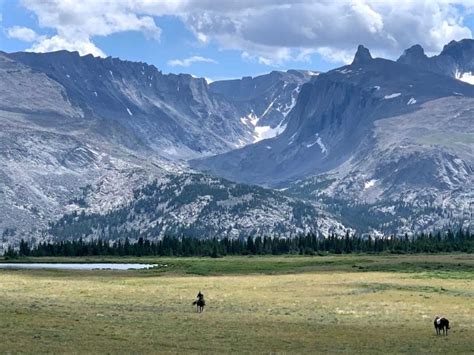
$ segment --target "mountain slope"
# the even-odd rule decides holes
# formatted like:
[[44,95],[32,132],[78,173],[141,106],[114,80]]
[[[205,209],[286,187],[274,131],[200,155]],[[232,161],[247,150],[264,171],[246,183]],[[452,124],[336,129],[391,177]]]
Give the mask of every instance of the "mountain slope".
[[[39,236],[47,225],[65,213],[86,208],[89,213],[106,213],[133,199],[133,190],[167,174],[178,174],[188,170],[182,159],[224,152],[255,140],[255,128],[240,120],[253,109],[251,105],[242,106],[220,93],[211,91],[205,80],[186,75],[163,74],[153,66],[110,58],[81,57],[76,53],[61,51],[52,53],[0,53],[0,209],[2,213],[0,220],[0,235],[3,243],[7,243],[15,233],[16,238]],[[267,88],[265,94],[273,95],[272,90],[278,90],[291,75],[285,75],[274,85],[265,83],[270,78],[256,79]],[[86,203],[82,196],[85,190],[89,195]]]
[[268,74],[255,77],[245,77],[241,79],[218,81],[211,83],[209,87],[210,91],[223,95],[243,111],[244,115],[241,120],[248,126],[255,128],[254,141],[270,138],[282,133],[285,129],[287,122],[286,118],[288,114],[294,106],[302,85],[310,80],[319,74],[319,72],[291,70],[286,72],[274,71]]
[[452,41],[444,47],[442,51],[439,55],[431,57],[426,56],[423,49],[420,45],[415,45],[405,51],[396,62],[416,67],[422,70],[427,70],[452,77],[466,82],[470,84],[474,84],[474,40],[470,39],[464,39],[460,41]]
[[[474,87],[452,77],[404,63],[372,58],[368,50],[360,46],[352,64],[321,75],[303,86],[295,106],[288,116],[288,126],[281,135],[228,153],[193,161],[191,166],[236,181],[267,186],[288,187],[302,198],[313,198],[331,205],[352,205],[367,204],[367,210],[374,204],[392,208],[394,204],[404,204],[416,217],[408,220],[401,216],[392,216],[392,224],[384,226],[382,222],[377,225],[378,229],[386,228],[393,231],[401,227],[421,229],[434,226],[441,227],[453,221],[468,223],[467,213],[474,185],[472,178],[474,167],[472,109],[474,101]],[[424,205],[452,212],[457,218],[440,218],[440,214],[417,213]]]
[[[39,54],[22,52],[3,55],[35,72],[39,72],[62,87],[63,92],[69,103],[81,112],[81,119],[91,121],[104,120],[109,124],[117,125],[129,135],[136,138],[140,146],[153,150],[157,154],[171,158],[185,158],[226,151],[244,142],[252,141],[252,130],[241,123],[239,110],[222,96],[210,93],[205,80],[184,74],[176,75],[172,74],[164,75],[153,66],[110,58],[105,59],[88,56],[81,57],[75,52],[60,51],[52,53]],[[112,142],[115,137],[111,136],[107,130],[96,131]],[[35,112],[37,106],[31,104],[30,111]],[[44,100],[48,100],[47,95],[43,95]],[[43,83],[36,83],[40,88]],[[14,110],[15,106],[8,109]]]
[[[326,235],[332,232],[344,233],[344,227],[315,205],[288,197],[279,192],[248,185],[232,183],[228,181],[198,174],[169,175],[135,190],[133,200],[108,213],[68,214],[51,226],[49,232],[57,238],[99,237],[105,239],[114,239],[128,237],[134,239],[140,236],[152,239],[158,238],[166,234],[191,236],[200,238],[207,237],[239,237],[272,235],[290,236],[311,231],[318,231]],[[84,200],[88,201],[88,192],[84,193]]]
[[456,96],[474,97],[474,87],[445,76],[439,75],[387,60],[368,57],[364,48],[359,48],[353,64],[320,75],[313,81],[304,85],[294,108],[290,113],[286,130],[276,138],[265,140],[249,146],[220,155],[191,162],[193,166],[236,181],[269,185],[275,185],[312,175],[326,172],[337,167],[350,159],[359,159],[369,153],[374,123],[380,119],[397,116],[416,111],[422,103],[443,97]]

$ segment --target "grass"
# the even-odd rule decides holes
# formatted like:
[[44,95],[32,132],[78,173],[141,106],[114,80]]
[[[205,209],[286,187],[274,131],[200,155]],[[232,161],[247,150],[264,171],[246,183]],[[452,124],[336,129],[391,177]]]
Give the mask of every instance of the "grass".
[[[199,352],[306,353],[310,352],[391,353],[473,353],[472,334],[474,330],[474,295],[473,278],[474,256],[463,254],[441,255],[373,256],[365,255],[310,257],[231,257],[218,259],[196,258],[127,258],[131,262],[152,262],[168,266],[152,270],[109,271],[0,270],[0,353],[62,353],[66,352],[89,353],[114,353]],[[452,330],[448,337],[436,337],[432,323],[436,313],[450,318]],[[203,314],[196,314],[191,303],[199,289],[205,294],[208,306]],[[84,262],[112,261],[123,262],[122,258],[81,258],[73,260]],[[48,259],[47,261],[65,262],[71,259]],[[28,260],[46,262],[45,258]]]

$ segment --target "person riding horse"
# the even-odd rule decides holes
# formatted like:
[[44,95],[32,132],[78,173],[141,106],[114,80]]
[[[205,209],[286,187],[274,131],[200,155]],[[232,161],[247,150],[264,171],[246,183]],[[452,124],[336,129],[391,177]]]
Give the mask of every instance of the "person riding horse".
[[201,292],[200,290],[199,292],[196,297],[197,297],[198,300],[203,300],[204,298],[204,296]]
[[200,290],[199,292],[196,297],[197,297],[197,301],[196,299],[192,304],[197,306],[197,310],[198,312],[202,312],[204,308],[205,304],[204,295],[203,295]]

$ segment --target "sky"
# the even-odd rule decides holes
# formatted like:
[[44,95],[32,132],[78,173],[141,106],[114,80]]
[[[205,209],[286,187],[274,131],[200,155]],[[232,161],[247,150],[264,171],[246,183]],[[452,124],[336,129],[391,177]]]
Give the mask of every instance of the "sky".
[[349,63],[352,59],[358,45],[363,44],[371,50],[372,55],[395,59],[407,48],[415,44],[421,44],[428,55],[438,54],[449,41],[472,37],[474,30],[474,0],[376,0],[172,0],[0,0],[0,49],[7,52],[22,51],[48,52],[64,49],[103,57],[110,56],[152,64],[164,72],[187,73],[213,80],[259,75],[274,70],[301,69],[324,71]]

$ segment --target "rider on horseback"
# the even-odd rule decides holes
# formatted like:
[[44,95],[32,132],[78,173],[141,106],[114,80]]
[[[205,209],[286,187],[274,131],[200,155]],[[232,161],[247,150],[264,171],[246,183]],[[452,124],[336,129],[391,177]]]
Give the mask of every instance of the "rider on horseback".
[[204,296],[201,292],[200,290],[199,293],[197,295],[197,299],[201,301],[202,300],[203,301],[204,300]]
[[197,306],[197,310],[198,312],[202,312],[204,308],[205,305],[204,296],[201,292],[200,290],[199,292],[196,297],[197,297],[197,301],[196,299],[192,304]]

